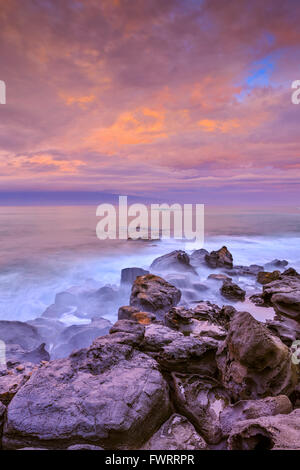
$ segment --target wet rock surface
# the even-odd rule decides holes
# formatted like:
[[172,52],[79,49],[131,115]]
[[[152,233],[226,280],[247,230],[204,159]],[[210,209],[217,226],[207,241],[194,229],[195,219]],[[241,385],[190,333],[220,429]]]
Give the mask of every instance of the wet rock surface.
[[229,251],[226,246],[223,246],[220,250],[216,251],[213,251],[205,256],[205,260],[208,266],[214,269],[218,267],[231,268],[233,267],[233,257],[231,253]]
[[181,250],[177,250],[172,252],[165,255],[161,256],[153,261],[150,267],[151,272],[159,273],[163,273],[167,271],[183,272],[187,272],[191,273],[196,274],[196,271],[190,263],[190,259],[189,255],[185,252]]
[[223,283],[222,288],[221,286],[220,291],[223,297],[230,300],[244,300],[246,295],[246,291],[241,288],[236,284],[231,282],[232,281],[225,280]]

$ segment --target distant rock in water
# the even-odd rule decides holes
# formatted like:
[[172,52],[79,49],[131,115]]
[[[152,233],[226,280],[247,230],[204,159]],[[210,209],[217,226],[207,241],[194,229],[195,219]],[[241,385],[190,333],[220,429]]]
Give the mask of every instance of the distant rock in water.
[[175,250],[175,251],[159,257],[153,261],[150,267],[150,271],[159,273],[166,271],[184,272],[188,272],[192,273],[196,275],[197,274],[195,270],[190,263],[190,259],[187,253],[181,250]]
[[18,345],[26,351],[30,351],[40,346],[43,342],[42,338],[35,327],[26,323],[18,321],[6,321],[2,320],[0,323],[0,339],[7,344],[11,344]]
[[161,316],[172,307],[177,305],[181,298],[181,291],[160,277],[149,273],[148,275],[137,277],[132,287],[130,301],[130,305],[138,308],[142,311],[151,312]]
[[143,275],[149,274],[149,271],[136,267],[132,267],[130,268],[126,268],[121,270],[121,285],[125,285],[129,284],[132,285],[136,278]]
[[282,269],[286,267],[288,265],[288,261],[284,260],[281,260],[275,259],[270,262],[265,264],[264,267],[268,270],[270,270],[276,268]]
[[267,284],[280,278],[281,273],[279,272],[281,271],[275,270],[277,271],[269,272],[265,272],[267,271],[261,272],[259,272],[257,276],[257,282],[263,285]]
[[208,266],[214,269],[218,267],[231,268],[233,267],[233,257],[231,253],[229,251],[226,246],[223,246],[222,248],[217,251],[213,251],[205,256],[205,260]]

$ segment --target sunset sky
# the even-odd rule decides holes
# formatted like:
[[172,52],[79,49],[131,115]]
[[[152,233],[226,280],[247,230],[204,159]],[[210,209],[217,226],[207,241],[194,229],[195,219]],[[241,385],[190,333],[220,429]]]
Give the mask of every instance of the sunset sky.
[[300,2],[296,0],[16,0],[0,0],[0,79],[5,81],[7,89],[7,105],[0,105],[0,199],[2,204],[16,193],[44,192],[51,201],[51,194],[71,193],[75,203],[81,193],[98,192],[134,195],[147,198],[219,204],[261,204],[266,203],[299,204],[300,158],[300,107],[291,103],[291,83],[300,78]]

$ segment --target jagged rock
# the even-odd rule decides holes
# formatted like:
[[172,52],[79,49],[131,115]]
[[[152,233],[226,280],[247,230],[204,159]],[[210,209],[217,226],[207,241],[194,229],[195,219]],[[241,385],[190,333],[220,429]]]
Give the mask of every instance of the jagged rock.
[[57,359],[67,357],[72,351],[80,349],[86,347],[90,346],[93,341],[98,337],[108,334],[109,330],[112,325],[110,321],[103,318],[101,319],[95,320],[90,323],[86,325],[73,325],[64,329],[59,336],[56,341],[56,345],[51,352],[51,359]]
[[176,288],[160,277],[152,274],[138,277],[133,284],[130,299],[130,305],[139,308],[140,310],[155,313],[159,318],[172,307],[177,305],[181,298],[181,292]]
[[257,276],[257,282],[263,285],[268,284],[280,278],[281,274],[280,271],[277,270],[272,272],[268,272],[262,271],[264,272],[259,272]]
[[230,450],[261,450],[266,449],[281,450],[300,450],[300,409],[296,409],[291,414],[281,414],[274,416],[264,417],[242,421],[238,423],[234,426],[228,441]]
[[290,347],[295,340],[300,340],[300,324],[297,322],[289,318],[280,316],[281,315],[276,315],[274,319],[266,321],[266,325],[272,333],[276,335],[281,339],[283,343]]
[[156,318],[155,315],[150,312],[141,312],[138,308],[130,306],[123,306],[119,308],[118,313],[118,319],[121,320],[131,320],[145,325],[150,324],[150,323],[155,321]]
[[2,433],[2,429],[4,421],[4,417],[6,409],[6,408],[2,402],[0,400],[0,441],[1,439]]
[[283,315],[293,319],[298,322],[300,322],[300,276],[296,274],[294,276],[289,269],[288,275],[285,274],[286,272],[281,275],[279,280],[274,281],[264,286],[262,296],[265,302],[271,304],[275,310],[277,314]]
[[197,267],[201,266],[205,264],[205,259],[206,255],[209,255],[209,252],[205,249],[194,250],[190,257],[190,262],[192,266]]
[[275,259],[270,262],[269,262],[264,265],[267,270],[274,268],[278,268],[281,269],[285,268],[288,264],[288,261],[284,260],[281,260]]
[[220,422],[222,429],[223,436],[229,435],[234,425],[243,420],[259,418],[265,416],[272,416],[280,414],[287,414],[292,412],[293,408],[292,404],[288,397],[284,395],[280,395],[276,397],[269,397],[258,400],[242,400],[225,408],[220,415]]
[[230,323],[230,327],[226,340],[220,348],[217,354],[217,362],[221,373],[223,385],[231,394],[234,400],[263,398],[267,396],[274,396],[282,394],[290,395],[294,389],[297,383],[297,369],[291,360],[291,353],[286,345],[283,344],[279,338],[271,333],[264,324],[257,321],[248,312],[236,312]]
[[220,288],[220,292],[222,296],[230,300],[240,301],[244,301],[245,300],[246,292],[242,289],[236,284],[226,280],[225,282],[224,280],[222,287]]
[[175,250],[175,251],[159,257],[154,260],[151,265],[150,268],[151,271],[154,272],[162,273],[166,271],[171,271],[180,272],[180,271],[184,272],[188,272],[196,275],[197,274],[195,270],[190,263],[190,259],[187,253],[181,250]]
[[193,425],[189,422],[187,418],[178,414],[173,414],[150,439],[142,448],[142,450],[204,450],[209,448],[204,440],[196,431]]
[[234,267],[227,272],[229,272],[231,276],[257,276],[257,275],[260,271],[264,271],[264,267],[257,265],[253,264],[255,265],[245,266],[236,265],[238,266],[232,266]]
[[0,323],[0,339],[7,344],[12,344],[21,346],[24,350],[29,351],[35,349],[43,343],[42,339],[35,327],[26,323],[17,321],[6,321],[2,320]]
[[230,404],[230,399],[227,393],[217,381],[211,378],[198,375],[192,375],[172,373],[174,400],[180,413],[187,417],[199,432],[209,444],[216,444],[220,442],[222,438],[222,432],[219,419],[221,411]]
[[283,273],[284,276],[299,276],[299,274],[294,268],[290,268],[285,271]]
[[174,371],[192,373],[198,373],[205,375],[214,376],[217,372],[217,368],[215,356],[218,346],[218,342],[211,338],[207,338],[199,339],[192,336],[185,336],[181,333],[171,329],[166,326],[158,324],[151,324],[145,328],[145,333],[143,341],[140,347],[142,351],[146,352],[154,358],[160,365],[162,369],[169,371]]
[[132,285],[135,280],[138,276],[142,276],[150,273],[146,270],[141,268],[135,267],[131,267],[133,268],[128,268],[122,269],[121,274],[121,285],[128,285],[126,284]]
[[[187,309],[184,307],[176,307],[170,310],[165,316],[165,321],[167,325],[181,332],[186,335],[192,335],[200,339],[202,337],[210,337],[220,341],[225,338],[227,333],[226,329],[224,327],[224,323],[220,324],[217,315],[214,317],[215,312],[214,307],[215,307],[220,311],[218,307],[208,303],[203,303],[192,309]],[[222,315],[218,311],[219,317]]]
[[21,370],[17,368],[8,369],[0,372],[0,402],[7,406],[22,386],[28,381],[32,374],[38,367],[31,364],[25,364]]
[[226,246],[223,246],[222,248],[217,251],[213,251],[205,256],[205,260],[209,267],[214,268],[214,269],[218,267],[231,268],[233,267],[233,259],[232,255],[229,251]]
[[[165,321],[167,325],[186,334],[192,334],[201,335],[201,330],[205,336],[208,328],[217,332],[217,336],[213,333],[211,336],[215,337],[223,336],[224,332],[235,311],[234,307],[230,306],[224,306],[221,308],[216,305],[208,301],[201,301],[194,308],[178,307],[172,308],[165,316]],[[222,327],[222,330],[217,330],[212,326],[218,326]]]
[[252,302],[257,306],[266,307],[270,307],[270,305],[266,304],[262,296],[262,294],[255,294],[251,296],[250,295],[249,300]]
[[37,370],[10,402],[7,411],[7,420],[4,427],[3,438],[3,447],[9,449],[27,446],[39,446],[51,449],[65,449],[73,445],[96,445],[107,449],[136,448],[142,445],[170,415],[170,406],[167,384],[158,369],[157,363],[149,356],[133,349],[125,334],[115,333],[97,339],[90,348],[81,350],[73,354],[69,358],[52,361]]

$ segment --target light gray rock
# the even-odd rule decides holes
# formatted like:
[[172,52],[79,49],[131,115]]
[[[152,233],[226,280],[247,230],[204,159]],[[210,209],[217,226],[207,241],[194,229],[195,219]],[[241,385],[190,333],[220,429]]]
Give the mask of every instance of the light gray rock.
[[130,267],[132,268],[128,268],[122,269],[121,274],[121,285],[132,285],[135,280],[138,276],[142,276],[150,273],[146,270],[141,268],[135,267]]
[[178,414],[173,414],[150,439],[142,448],[142,450],[204,450],[208,448],[206,443],[202,437],[197,433],[193,425],[188,420],[188,419]]
[[7,344],[12,344],[21,346],[24,350],[29,351],[34,349],[41,345],[43,341],[36,328],[33,326],[23,322],[15,321],[6,321],[2,320],[0,323],[0,339]]
[[152,263],[150,267],[151,272],[159,273],[163,273],[167,271],[178,272],[186,272],[191,273],[197,275],[195,269],[191,266],[189,257],[187,253],[181,250],[175,250],[175,251],[159,257],[155,259]]

